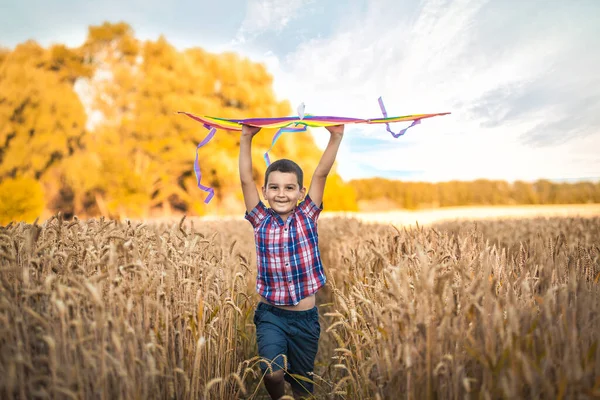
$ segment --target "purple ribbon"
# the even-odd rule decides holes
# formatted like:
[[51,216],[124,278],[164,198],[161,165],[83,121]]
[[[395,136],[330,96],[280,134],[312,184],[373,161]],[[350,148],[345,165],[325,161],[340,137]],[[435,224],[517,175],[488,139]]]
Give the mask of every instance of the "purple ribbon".
[[295,127],[284,127],[279,129],[274,136],[272,140],[272,143],[270,147],[264,155],[264,157],[267,167],[271,164],[271,162],[268,154],[272,149],[277,141],[283,133],[288,132],[299,132],[306,131],[307,127],[304,123],[302,128],[297,127],[300,123],[296,123]]
[[[421,120],[416,118],[410,126],[402,130],[398,133],[397,134],[392,131],[389,125],[389,123],[385,123],[386,127],[386,130],[391,133],[391,135],[395,138],[397,138],[405,134],[406,131],[412,127],[416,125],[420,124]],[[382,97],[379,97],[378,101],[384,118],[388,117],[385,107],[382,100]]]
[[210,126],[204,123],[203,124],[204,127],[209,130],[208,134],[198,145],[196,151],[196,156],[194,164],[194,170],[197,180],[197,186],[202,190],[209,194],[204,201],[207,205],[212,199],[214,195],[214,189],[201,184],[201,174],[198,161],[198,150],[202,147],[206,145],[214,136],[216,132],[216,128]]

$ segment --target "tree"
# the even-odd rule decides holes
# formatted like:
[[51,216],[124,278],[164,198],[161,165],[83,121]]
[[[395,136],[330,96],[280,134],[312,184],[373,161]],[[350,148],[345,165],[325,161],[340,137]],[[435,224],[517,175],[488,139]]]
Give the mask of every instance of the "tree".
[[63,158],[73,153],[78,147],[81,139],[85,133],[85,115],[82,105],[73,89],[71,80],[65,77],[70,71],[68,65],[59,66],[52,52],[47,52],[34,42],[28,42],[18,46],[12,53],[5,57],[0,67],[0,120],[4,121],[0,129],[0,178],[23,176],[39,179],[50,167]]
[[47,197],[56,196],[60,189],[60,182],[46,179],[49,170],[59,167],[62,160],[72,155],[81,148],[81,142],[86,133],[85,126],[86,116],[82,105],[73,88],[75,77],[91,73],[84,64],[81,56],[63,46],[55,46],[46,51],[32,40],[16,47],[12,52],[4,53],[0,60],[0,138],[0,181],[10,178],[33,178],[44,185]]

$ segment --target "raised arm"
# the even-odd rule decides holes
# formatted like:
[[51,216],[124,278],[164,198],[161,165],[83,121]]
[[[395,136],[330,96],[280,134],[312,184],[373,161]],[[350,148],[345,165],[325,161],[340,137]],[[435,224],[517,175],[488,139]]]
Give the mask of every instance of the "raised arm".
[[316,168],[312,178],[308,194],[312,200],[317,206],[321,206],[327,177],[335,161],[339,147],[343,137],[344,129],[344,125],[327,126],[326,128],[330,133],[330,140]]
[[253,178],[252,167],[251,146],[254,135],[259,132],[261,128],[243,125],[240,139],[239,170],[240,178],[244,200],[247,212],[251,212],[259,202],[260,198]]

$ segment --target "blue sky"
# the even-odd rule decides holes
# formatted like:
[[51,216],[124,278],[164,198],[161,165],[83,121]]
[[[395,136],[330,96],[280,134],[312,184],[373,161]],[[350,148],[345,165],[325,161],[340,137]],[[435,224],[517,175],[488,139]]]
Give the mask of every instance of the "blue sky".
[[[30,38],[46,45],[59,41],[75,47],[84,41],[89,25],[122,21],[130,23],[139,39],[155,39],[162,34],[178,48],[201,47],[213,52],[234,51],[266,64],[273,75],[275,90],[280,99],[289,99],[292,105],[306,103],[306,113],[371,118],[380,116],[377,98],[382,95],[389,116],[448,111],[453,114],[424,121],[397,140],[391,137],[383,125],[349,125],[338,158],[338,170],[344,179],[375,176],[411,180],[434,181],[483,178],[513,180],[599,178],[600,170],[600,50],[600,0],[347,0],[237,0],[233,1],[83,0],[10,0],[0,5],[0,45],[11,47]],[[321,148],[327,142],[327,131],[318,128],[312,133]],[[407,124],[397,124],[392,130],[401,130]],[[201,114],[203,110],[189,110]]]

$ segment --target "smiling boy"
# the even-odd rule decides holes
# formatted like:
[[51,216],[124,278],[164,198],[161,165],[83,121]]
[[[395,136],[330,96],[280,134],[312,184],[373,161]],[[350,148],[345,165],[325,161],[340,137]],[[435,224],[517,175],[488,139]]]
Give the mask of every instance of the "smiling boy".
[[[325,284],[326,280],[318,245],[317,220],[323,208],[322,200],[327,177],[334,163],[344,133],[344,125],[329,126],[330,140],[314,173],[307,193],[303,183],[303,171],[294,161],[283,159],[273,163],[267,168],[262,194],[269,205],[268,209],[261,200],[252,175],[251,144],[254,136],[261,128],[244,125],[240,141],[239,172],[246,209],[245,218],[253,225],[257,256],[257,282],[256,289],[260,297],[254,316],[259,356],[271,363],[271,369],[261,362],[261,367],[265,373],[264,384],[272,399],[278,399],[284,395],[285,381],[290,382],[295,399],[312,394],[314,385],[301,379],[296,379],[289,374],[300,375],[312,380],[309,373],[313,371],[320,333],[319,317],[314,294]],[[287,360],[287,375],[284,371],[284,354]]]

